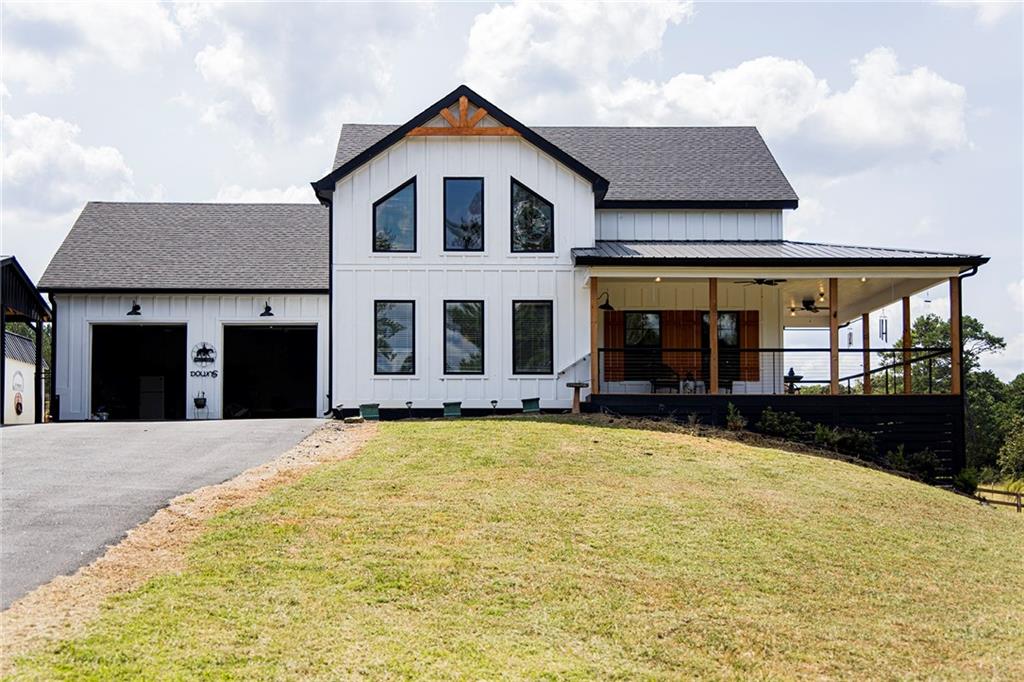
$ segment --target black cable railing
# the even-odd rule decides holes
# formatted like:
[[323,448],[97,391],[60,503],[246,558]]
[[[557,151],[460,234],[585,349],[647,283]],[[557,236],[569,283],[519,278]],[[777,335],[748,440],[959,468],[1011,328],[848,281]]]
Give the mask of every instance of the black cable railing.
[[[778,394],[829,393],[831,381],[831,350],[827,348],[734,348],[719,348],[718,364],[718,388],[720,393]],[[711,354],[708,348],[631,347],[627,348],[598,348],[600,391],[604,393],[626,393],[645,394],[664,393],[703,394],[711,391]],[[951,348],[916,347],[905,349],[838,349],[840,392],[850,394],[948,393],[951,389]]]

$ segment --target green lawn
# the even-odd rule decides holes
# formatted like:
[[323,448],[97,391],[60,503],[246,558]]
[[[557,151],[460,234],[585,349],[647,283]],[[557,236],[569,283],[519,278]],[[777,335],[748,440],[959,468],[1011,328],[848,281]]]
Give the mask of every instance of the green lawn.
[[1011,678],[1024,676],[1024,520],[939,490],[842,462],[673,433],[573,423],[544,418],[384,423],[377,438],[354,459],[326,466],[250,507],[217,517],[190,551],[187,571],[160,578],[110,603],[79,639],[58,643],[18,663],[14,676],[173,679],[189,677],[298,679],[351,677],[508,678],[848,677]]

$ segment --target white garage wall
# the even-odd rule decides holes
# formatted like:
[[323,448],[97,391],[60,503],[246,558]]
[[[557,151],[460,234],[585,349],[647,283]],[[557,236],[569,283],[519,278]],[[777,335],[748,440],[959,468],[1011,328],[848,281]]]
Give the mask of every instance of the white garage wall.
[[[54,296],[56,303],[56,373],[53,392],[60,396],[60,419],[85,420],[91,416],[91,325],[99,324],[186,324],[186,371],[216,369],[218,377],[188,377],[186,387],[186,418],[220,418],[222,412],[223,326],[231,324],[317,325],[317,353],[318,371],[316,404],[320,414],[327,409],[328,296],[324,294],[268,295],[173,295],[163,294],[130,296],[90,294],[59,294]],[[191,348],[204,341],[215,346],[218,355],[213,367],[196,367],[191,360]],[[192,400],[202,390],[208,399],[208,410],[196,414]],[[134,300],[141,305],[142,317],[126,317]],[[274,311],[274,318],[259,318],[266,300]]]

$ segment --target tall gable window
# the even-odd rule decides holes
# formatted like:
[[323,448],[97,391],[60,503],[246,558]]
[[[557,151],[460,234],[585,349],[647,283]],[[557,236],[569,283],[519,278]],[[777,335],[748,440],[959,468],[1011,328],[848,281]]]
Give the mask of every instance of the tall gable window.
[[484,374],[484,301],[444,301],[444,373],[449,374]]
[[513,301],[513,374],[553,374],[553,305],[551,301]]
[[449,251],[484,251],[484,178],[444,178],[444,212],[445,234],[444,250]]
[[375,322],[374,326],[375,344],[375,374],[415,374],[415,303],[411,301],[375,301]]
[[554,252],[554,237],[553,204],[513,178],[511,182],[511,252]]
[[416,252],[416,181],[414,177],[373,204],[373,252]]

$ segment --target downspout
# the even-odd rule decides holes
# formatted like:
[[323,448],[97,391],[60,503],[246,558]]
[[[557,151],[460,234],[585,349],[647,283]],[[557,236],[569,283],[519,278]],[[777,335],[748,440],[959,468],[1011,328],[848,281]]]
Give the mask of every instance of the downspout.
[[962,319],[963,297],[962,280],[976,275],[978,271],[978,266],[973,266],[969,271],[959,274],[960,284],[960,293],[958,300],[957,322],[959,330],[960,347],[958,351],[961,357],[960,368],[960,404],[962,436],[960,459],[960,470],[966,467],[967,414],[967,390],[965,366],[963,359],[963,347],[964,343]]
[[58,311],[57,302],[52,293],[48,293],[52,315],[51,340],[50,365],[50,407],[51,421],[59,422],[61,417],[60,402],[60,396],[56,394],[57,378],[57,342],[58,338],[57,311]]
[[333,380],[334,376],[333,369],[333,198],[328,204],[328,212],[329,218],[328,222],[329,238],[328,261],[328,283],[329,287],[328,294],[329,298],[328,317],[328,379],[327,392],[328,412],[332,411],[334,406],[333,399]]

